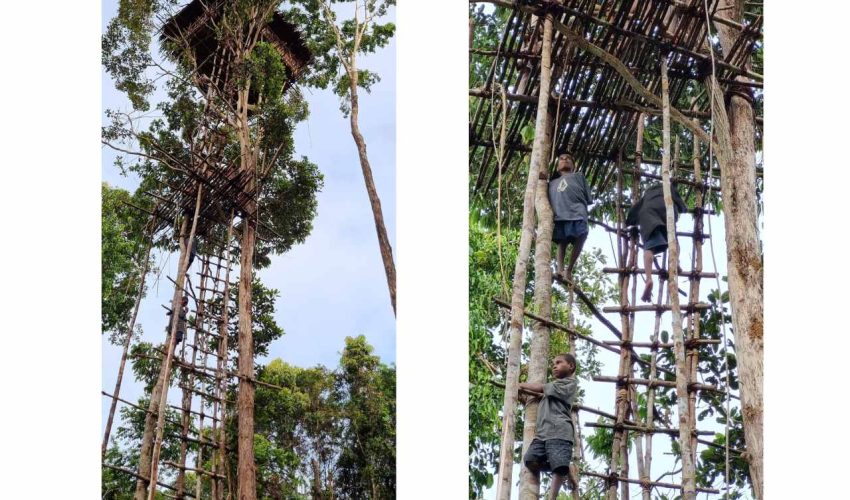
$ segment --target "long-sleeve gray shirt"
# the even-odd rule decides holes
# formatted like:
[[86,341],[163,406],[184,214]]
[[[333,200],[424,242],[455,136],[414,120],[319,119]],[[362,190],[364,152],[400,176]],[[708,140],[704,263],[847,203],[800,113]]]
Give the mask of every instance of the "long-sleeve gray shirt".
[[560,176],[550,181],[548,187],[549,200],[553,210],[555,221],[587,220],[588,216],[587,206],[591,203],[591,197],[587,183],[583,174],[576,172],[572,172]]

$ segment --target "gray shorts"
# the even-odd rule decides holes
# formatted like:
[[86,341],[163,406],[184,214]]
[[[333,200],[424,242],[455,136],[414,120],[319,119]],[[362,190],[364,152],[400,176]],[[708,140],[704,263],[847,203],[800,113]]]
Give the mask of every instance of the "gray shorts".
[[535,472],[552,472],[563,475],[568,473],[568,467],[572,458],[573,442],[561,439],[552,439],[543,441],[539,439],[535,438],[531,443],[525,455],[523,460],[526,466],[531,470]]

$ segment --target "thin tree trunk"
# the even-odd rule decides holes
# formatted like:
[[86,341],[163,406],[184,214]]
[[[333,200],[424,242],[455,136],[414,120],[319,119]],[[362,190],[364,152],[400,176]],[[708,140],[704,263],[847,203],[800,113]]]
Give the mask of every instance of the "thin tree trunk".
[[188,239],[184,238],[189,220],[184,218],[179,235],[180,256],[172,301],[172,320],[166,342],[166,351],[157,381],[152,391],[146,418],[139,463],[139,476],[148,477],[147,481],[138,479],[134,499],[139,500],[153,500],[156,490],[155,483],[157,479],[158,461],[164,429],[165,401],[167,397],[171,364],[174,352],[176,335],[188,262],[189,249],[195,236],[202,195],[202,189],[199,184],[196,199],[194,215]]
[[358,121],[359,105],[358,100],[356,67],[352,66],[354,71],[349,73],[351,84],[350,88],[351,94],[351,106],[350,119],[351,133],[357,148],[361,167],[374,219],[382,259],[385,271],[393,312],[396,313],[396,274],[391,245],[384,222],[381,204],[374,182],[371,168],[367,154],[365,141],[360,131]]
[[677,280],[679,257],[679,248],[676,236],[670,169],[671,144],[670,137],[670,116],[669,85],[666,55],[662,55],[661,67],[662,89],[663,152],[662,161],[662,180],[666,210],[668,246],[668,278],[669,295],[671,299],[672,325],[676,363],[676,386],[679,420],[679,433],[682,462],[682,496],[684,500],[696,500],[694,465],[692,447],[693,416],[689,410],[688,398],[689,374],[684,344],[684,335],[682,327],[682,316],[679,301]]
[[[138,474],[134,496],[134,500],[146,500],[148,482],[141,478],[149,476],[151,461],[151,451],[159,406],[160,397],[163,387],[161,380],[164,367],[164,362],[160,367],[160,373],[151,390],[148,411],[146,415],[140,451]],[[188,228],[188,219],[184,218],[181,224],[178,239],[180,247],[180,255],[178,262],[182,263],[185,255],[188,250],[184,244],[184,237]],[[165,341],[166,349],[172,345],[172,331],[168,330]],[[172,301],[172,308],[173,314],[179,310],[174,307],[174,301]],[[175,293],[179,293],[179,287],[175,286]],[[181,282],[179,272],[178,273],[177,282]]]
[[149,241],[145,254],[143,269],[140,275],[140,284],[134,306],[133,312],[127,328],[127,334],[125,339],[116,382],[111,403],[102,445],[102,459],[105,455],[107,450],[114,415],[117,405],[123,378],[123,374],[134,329],[141,300],[144,290],[147,272],[149,267],[149,262],[152,245],[152,241]]
[[[574,424],[575,440],[573,448],[572,459],[569,470],[570,480],[573,486],[572,495],[572,500],[580,500],[581,496],[580,491],[579,465],[583,459],[582,434],[578,411],[574,406],[571,410],[571,416]],[[568,315],[568,325],[571,329],[575,327],[574,318],[574,291],[571,287],[568,291],[568,303],[567,307]],[[568,352],[577,358],[576,343],[576,336],[570,333]]]
[[512,297],[510,328],[510,344],[508,352],[506,383],[503,411],[503,417],[497,490],[497,500],[509,500],[510,496],[514,448],[515,421],[521,345],[523,329],[524,300],[526,284],[526,271],[534,228],[534,205],[538,174],[546,160],[544,142],[548,121],[548,102],[551,77],[552,15],[548,13],[545,18],[541,51],[541,70],[539,94],[535,128],[535,135],[529,168],[528,178],[523,203],[523,217],[521,237],[515,268]]
[[313,499],[321,500],[323,496],[322,493],[322,489],[321,474],[320,465],[317,458],[311,459],[311,463],[313,475]]
[[[734,93],[728,106],[729,162],[721,162],[721,186],[724,205],[724,218],[726,233],[728,284],[735,340],[735,352],[741,384],[740,391],[747,462],[755,498],[763,500],[763,274],[761,245],[758,233],[757,221],[754,114],[750,101]],[[720,0],[718,16],[737,21],[742,21],[743,1]],[[717,28],[722,46],[728,51],[734,43],[737,31],[718,23]],[[715,108],[715,119],[719,110]]]
[[[534,259],[535,271],[534,304],[537,314],[547,320],[551,320],[552,298],[552,283],[551,252],[554,221],[552,209],[548,197],[548,185],[546,171],[541,169],[535,195],[535,204],[537,215],[537,229]],[[532,335],[527,380],[533,383],[545,383],[549,364],[550,328],[543,323],[535,321],[532,325]],[[521,464],[519,499],[524,500],[537,500],[540,492],[540,476]],[[525,406],[523,432],[523,456],[528,449],[536,431],[536,421],[539,402],[531,399]],[[550,119],[543,131],[543,158],[549,158],[548,150],[552,147],[552,121],[549,113]]]

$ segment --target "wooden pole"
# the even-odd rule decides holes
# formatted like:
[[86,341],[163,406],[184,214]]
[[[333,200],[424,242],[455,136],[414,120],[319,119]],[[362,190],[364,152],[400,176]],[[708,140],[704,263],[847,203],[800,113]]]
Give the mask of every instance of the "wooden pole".
[[541,165],[545,163],[544,143],[548,121],[548,95],[551,82],[552,16],[547,14],[544,19],[543,39],[541,49],[540,102],[538,106],[535,128],[535,135],[523,205],[523,217],[521,238],[514,275],[511,310],[510,331],[510,344],[508,350],[506,385],[504,399],[497,490],[496,500],[509,500],[513,467],[515,418],[523,326],[524,299],[526,283],[526,269],[533,235],[534,209],[535,194]]
[[[532,336],[527,378],[528,382],[545,384],[549,365],[550,330],[548,324],[551,319],[552,301],[552,282],[551,253],[554,222],[553,211],[548,198],[548,174],[541,168],[535,195],[535,205],[537,216],[537,226],[534,255],[535,276],[534,287],[534,308],[546,321],[532,323]],[[540,491],[540,476],[521,464],[519,500],[538,500]],[[535,435],[539,400],[533,398],[525,406],[523,429],[523,438],[522,455],[526,453]],[[543,129],[543,158],[549,158],[548,150],[552,148],[552,121]]]
[[[163,376],[167,382],[167,375],[165,363],[161,363],[160,372],[152,389],[143,433],[139,459],[138,478],[134,495],[134,500],[146,500],[148,481],[141,479],[151,477],[149,473],[151,468],[151,450],[160,408],[161,393],[168,391],[164,386]],[[188,219],[183,218],[178,236],[180,251],[180,256],[178,262],[178,272],[188,253],[188,249],[185,243],[185,235],[188,228]],[[174,328],[170,328],[166,336],[166,349],[170,349],[173,344]],[[179,310],[179,303],[172,299],[172,310],[176,314]],[[179,297],[181,290],[180,286],[175,286],[175,297]],[[182,283],[183,275],[178,273],[178,282]],[[173,321],[172,326],[176,326],[177,321]]]
[[124,341],[122,354],[117,375],[115,387],[113,393],[116,397],[112,399],[102,445],[102,458],[105,457],[107,449],[114,416],[122,383],[124,370],[133,334],[142,296],[144,292],[146,277],[149,266],[150,255],[152,247],[152,235],[149,241],[145,253],[143,268],[140,274],[140,283],[136,298],[132,315],[127,327],[127,332]]
[[[197,307],[194,342],[191,346],[192,350],[190,366],[196,366],[198,349],[198,344],[203,343],[203,322],[205,306],[205,292],[206,272],[202,271],[200,292]],[[182,402],[181,435],[187,438],[190,425],[191,417],[190,412],[192,404],[192,392],[187,389],[182,390]],[[180,450],[179,466],[175,483],[179,499],[185,492],[185,477],[187,449],[187,441],[181,441]],[[185,362],[180,364],[182,384],[189,386],[194,386],[193,370],[186,370]],[[183,348],[188,342],[188,330],[185,334]],[[200,485],[201,477],[195,482]],[[203,401],[200,408],[203,412]],[[199,434],[203,427],[199,426]],[[200,447],[198,454],[203,451]],[[195,496],[199,498],[197,491]]]
[[[189,249],[194,241],[203,193],[202,187],[199,183],[198,187],[192,224],[188,239],[180,242],[182,247],[182,253],[178,268],[177,284],[172,302],[173,319],[171,325],[169,339],[165,361],[162,365],[158,383],[162,386],[157,407],[157,422],[152,454],[150,464],[150,475],[151,481],[156,481],[158,477],[158,462],[163,439],[165,407],[167,397],[171,364],[175,348],[177,327],[179,323],[179,313],[181,306],[185,278],[188,265]],[[155,500],[156,487],[149,487],[147,493],[147,500]]]
[[[699,359],[699,350],[701,311],[695,310],[688,315],[688,336],[689,342],[686,342],[688,379],[690,381],[697,380]],[[692,248],[691,267],[695,272],[690,279],[690,288],[689,297],[698,298],[700,293],[700,274],[703,268],[702,255],[703,239],[698,237],[692,240]],[[703,181],[700,161],[700,143],[698,138],[693,137],[693,163],[695,179],[699,184]],[[691,392],[688,396],[689,413],[692,424],[695,428],[697,411],[696,412],[697,396],[695,392]],[[702,211],[696,210],[693,215],[694,221],[693,231],[695,235],[701,235],[703,231],[703,220]],[[701,189],[695,192],[695,207],[703,207],[704,201],[704,193]],[[692,460],[696,465],[696,453],[697,445],[696,436],[693,436],[690,450],[693,456]],[[676,160],[679,160],[679,139],[677,135],[675,151]]]
[[[230,273],[232,266],[230,251],[230,242],[233,236],[233,223],[234,215],[232,210],[228,222],[227,247],[225,251],[225,259],[226,265],[223,292],[222,290],[223,304],[219,325],[219,351],[217,368],[218,386],[220,401],[220,410],[219,419],[220,423],[219,438],[218,462],[220,475],[226,475],[228,480],[227,497],[232,497],[229,469],[227,465],[227,455],[225,446],[226,438],[225,434],[226,412],[226,404],[225,399],[227,388],[227,383],[225,375],[227,371],[228,351],[229,302],[230,288]],[[219,479],[218,496],[217,500],[224,498],[224,482]]]
[[[628,442],[628,433],[622,426],[614,430],[610,464],[610,470],[624,477],[628,475],[628,458],[627,453],[622,444]],[[631,325],[627,307],[629,306],[628,289],[630,278],[629,274],[618,275],[619,300],[622,307],[621,318],[621,340],[629,343],[632,339]],[[616,386],[615,409],[616,423],[621,425],[627,417],[629,405],[629,388],[627,384]],[[621,349],[620,356],[619,371],[620,377],[627,377],[632,371],[632,349]],[[623,247],[622,243],[618,246],[622,249],[619,258],[620,265],[627,268],[635,267],[637,252]],[[608,482],[606,496],[607,500],[617,500],[617,490],[619,486],[617,482]],[[622,177],[618,173],[618,184],[617,205],[619,210],[620,206],[619,199],[622,195]],[[623,234],[622,221],[622,214],[618,212],[618,225]],[[624,486],[623,497],[628,499],[628,490]],[[623,167],[618,161],[617,168]]]
[[696,500],[695,467],[693,456],[691,433],[693,426],[693,415],[689,412],[688,398],[689,374],[684,344],[684,335],[682,327],[682,316],[679,301],[677,282],[677,272],[679,260],[679,252],[678,241],[675,234],[675,222],[670,173],[671,139],[669,88],[666,55],[662,55],[661,62],[662,94],[663,113],[662,117],[663,131],[662,183],[666,208],[668,247],[668,285],[672,311],[672,327],[675,345],[674,349],[676,360],[676,386],[679,417],[680,441],[682,460],[682,484],[684,500]]

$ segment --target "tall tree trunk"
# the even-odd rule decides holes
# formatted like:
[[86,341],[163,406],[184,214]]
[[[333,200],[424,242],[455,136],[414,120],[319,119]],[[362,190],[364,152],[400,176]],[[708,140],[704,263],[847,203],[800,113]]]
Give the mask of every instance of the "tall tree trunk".
[[237,404],[238,422],[238,474],[237,496],[238,500],[256,500],[256,473],[253,450],[254,430],[254,387],[252,382],[253,374],[252,290],[252,276],[255,239],[255,227],[251,221],[245,220],[243,226],[240,261],[240,271],[238,301],[238,371],[239,375]]
[[682,462],[682,499],[687,500],[696,500],[694,461],[693,459],[692,442],[693,416],[689,410],[688,396],[689,392],[689,373],[685,351],[681,312],[678,293],[678,279],[679,248],[676,231],[672,193],[670,169],[671,146],[670,135],[670,115],[669,84],[666,54],[663,54],[661,62],[662,96],[663,145],[662,166],[662,180],[666,213],[666,220],[668,244],[668,292],[671,299],[672,325],[676,366],[676,388],[679,418],[679,433]]
[[127,334],[125,338],[115,386],[111,403],[102,445],[102,459],[105,455],[107,450],[111,429],[123,379],[123,374],[134,329],[141,300],[144,290],[147,272],[149,267],[149,260],[153,242],[149,242],[145,253],[143,269],[140,275],[140,283],[131,318],[127,327]]
[[[163,362],[160,367],[160,373],[151,390],[148,410],[146,414],[139,459],[138,475],[149,478],[151,462],[151,451],[161,396],[163,390],[162,377],[165,367]],[[184,237],[188,228],[188,219],[184,218],[181,224],[178,239],[180,247],[180,256],[178,262],[182,263],[185,255],[188,250],[184,244]],[[134,495],[134,500],[146,500],[148,481],[138,478]],[[167,333],[165,343],[166,349],[172,345],[173,332],[170,328]],[[172,312],[178,312],[174,300],[172,298]],[[179,296],[180,288],[175,285],[175,296]],[[177,283],[181,282],[178,263],[178,270]]]
[[[244,190],[251,198],[245,205],[245,213],[242,220],[242,237],[240,247],[240,269],[237,311],[238,321],[237,352],[238,390],[236,408],[238,418],[237,425],[237,500],[256,500],[256,473],[253,444],[254,438],[254,421],[253,350],[252,294],[253,265],[256,233],[259,215],[257,201],[258,179],[257,158],[258,150],[252,139],[248,114],[250,83],[238,92],[237,119],[237,130],[240,146],[240,171],[249,177]],[[242,54],[248,54],[250,50],[245,50]]]
[[313,476],[313,484],[312,486],[313,492],[312,491],[313,499],[319,500],[323,499],[322,490],[321,471],[319,461],[315,458],[311,458],[311,464]]
[[498,471],[497,500],[509,500],[510,496],[514,446],[515,420],[523,323],[524,301],[526,282],[526,269],[530,251],[534,227],[534,211],[535,193],[541,166],[547,161],[544,149],[548,121],[548,106],[551,76],[552,20],[551,14],[547,14],[545,18],[541,51],[541,71],[534,139],[523,205],[523,216],[521,238],[514,273],[511,307],[510,334],[510,343],[508,354],[499,467]]
[[[759,500],[763,498],[763,277],[762,254],[757,225],[755,154],[755,124],[752,106],[746,98],[733,93],[728,106],[729,162],[721,163],[721,186],[724,205],[724,218],[726,234],[728,284],[735,340],[735,352],[741,384],[740,392],[746,448],[746,456],[755,497]],[[743,17],[743,1],[720,0],[718,16],[740,22]],[[722,47],[729,52],[738,35],[738,30],[718,23],[716,25]],[[719,111],[715,108],[715,119]],[[747,81],[742,76],[737,79]]]
[[350,123],[352,136],[357,148],[362,171],[375,223],[380,251],[385,271],[393,311],[396,315],[396,271],[392,253],[392,249],[384,222],[380,200],[374,182],[370,165],[367,154],[365,141],[360,131],[358,121],[359,106],[357,88],[357,73],[352,56],[352,69],[349,73],[351,98]]
[[[554,222],[552,209],[548,197],[548,177],[545,170],[546,162],[541,167],[535,195],[535,204],[537,215],[537,231],[534,256],[535,274],[534,305],[537,314],[547,320],[551,320],[552,301],[551,297],[552,287],[551,249]],[[528,382],[545,384],[549,365],[550,329],[546,324],[534,321],[532,328],[532,337],[528,367]],[[540,485],[540,475],[532,472],[521,464],[519,499],[524,500],[538,500]],[[536,433],[536,421],[539,401],[533,400],[525,405],[523,432],[523,456],[527,450]],[[552,146],[552,122],[550,113],[548,123],[543,131],[543,158],[549,158],[548,151]]]

